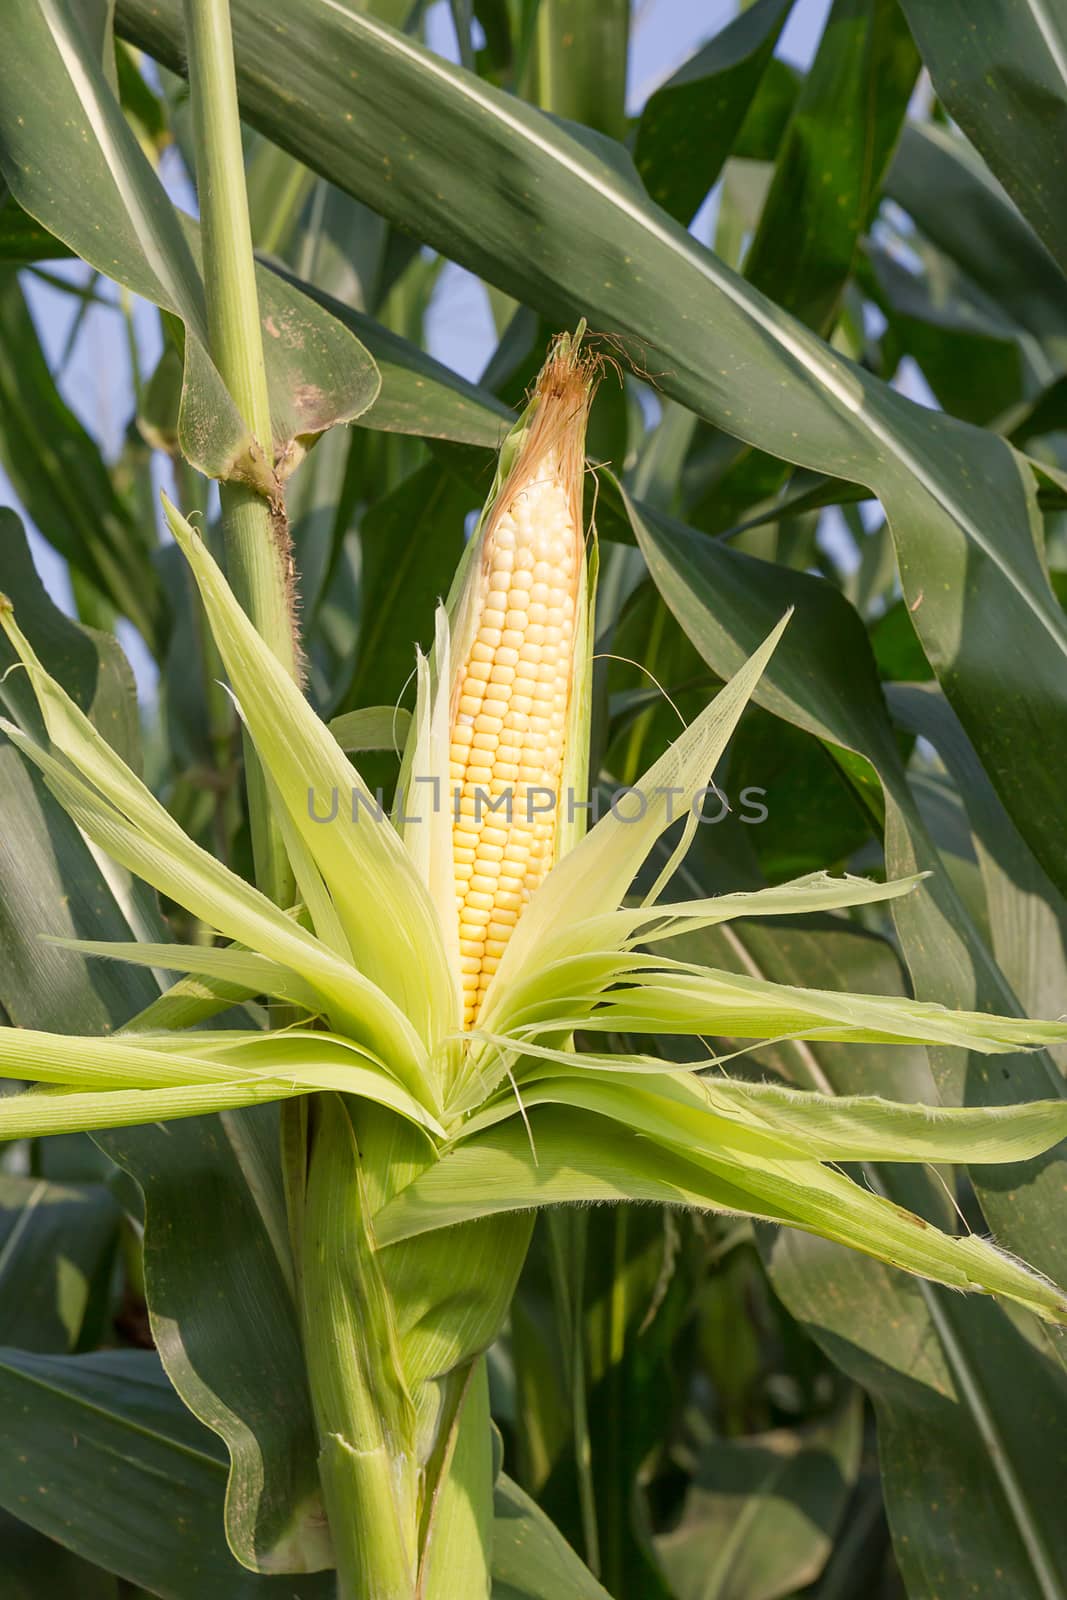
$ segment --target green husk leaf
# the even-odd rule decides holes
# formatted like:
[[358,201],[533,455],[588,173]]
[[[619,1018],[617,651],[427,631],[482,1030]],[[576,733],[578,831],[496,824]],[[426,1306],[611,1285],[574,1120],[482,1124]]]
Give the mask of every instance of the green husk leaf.
[[1047,1320],[1067,1322],[1067,1296],[979,1237],[947,1237],[915,1215],[873,1194],[817,1161],[761,1159],[758,1167],[701,1153],[697,1159],[672,1144],[659,1144],[601,1117],[565,1108],[533,1108],[528,1129],[518,1117],[462,1143],[413,1181],[376,1218],[376,1231],[383,1244],[497,1212],[564,1203],[616,1200],[644,1200],[747,1215],[780,1222],[831,1238],[906,1270],[956,1288],[1003,1295]]
[[[373,1100],[442,1138],[442,1128],[389,1072],[351,1042],[311,1033],[191,1035],[122,1035],[101,1038],[49,1034],[37,1030],[4,1028],[0,1030],[0,1068],[8,1078],[60,1085],[70,1100],[71,1127],[102,1127],[161,1120],[168,1116],[192,1115],[315,1091],[338,1091]],[[0,1098],[0,1111],[29,1132],[70,1131],[33,1125],[34,1103],[49,1097],[33,1094]],[[138,1095],[159,1090],[175,1092],[146,1102]],[[80,1123],[77,1101],[90,1122]],[[90,1092],[105,1091],[105,1102]]]
[[[50,737],[87,783],[5,720],[0,728],[42,772],[51,789],[73,820],[108,854],[232,940],[288,966],[315,989],[330,1016],[357,1037],[366,1038],[382,1056],[405,1068],[415,1082],[421,1076],[423,1050],[407,1018],[371,980],[335,955],[264,896],[190,840],[143,783],[128,769],[61,687],[46,673],[13,617],[10,607],[0,599],[0,623],[27,669]],[[263,647],[277,672],[284,676],[270,652]],[[330,741],[339,762],[345,759]]]
[[[359,968],[394,1000],[426,1042],[453,1023],[455,1001],[435,909],[392,827],[375,819],[373,796],[242,611],[200,537],[164,495],[166,518],[192,569],[243,716],[287,814],[323,877]],[[345,797],[345,807],[331,823],[316,822],[310,814],[309,796],[332,794]],[[359,821],[349,822],[346,810],[357,791],[369,807]]]
[[[997,1164],[1032,1159],[1067,1137],[1067,1101],[1050,1100],[996,1108],[948,1108],[898,1104],[873,1096],[835,1096],[696,1073],[709,1063],[695,1063],[687,1070],[672,1064],[669,1071],[651,1057],[630,1058],[640,1073],[627,1075],[627,1056],[592,1057],[544,1049],[546,1076],[517,1071],[523,1105],[565,1103],[613,1117],[653,1136],[669,1137],[693,1153],[703,1147],[744,1149],[753,1135],[752,1148],[790,1152],[806,1160]],[[515,1103],[503,1100],[465,1125],[464,1138],[515,1113]]]
[[601,994],[597,1009],[574,1024],[589,1029],[680,1034],[705,1033],[750,1038],[792,1037],[850,1041],[919,1043],[951,1045],[993,1054],[1067,1041],[1067,1024],[952,1010],[936,1004],[892,996],[841,994],[778,984],[733,973],[649,958],[648,967],[666,969],[632,973],[630,985]]

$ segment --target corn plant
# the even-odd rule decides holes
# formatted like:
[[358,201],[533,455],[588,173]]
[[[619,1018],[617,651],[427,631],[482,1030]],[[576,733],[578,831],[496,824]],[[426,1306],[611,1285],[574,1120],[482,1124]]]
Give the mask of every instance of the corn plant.
[[[853,257],[911,135],[975,173],[939,124],[901,130],[919,59],[895,6],[837,7],[804,85],[783,81],[772,53],[789,5],[761,0],[647,104],[627,157],[619,144],[627,17],[596,7],[613,83],[599,106],[565,6],[484,9],[481,60],[455,7],[464,65],[449,67],[407,31],[350,8],[121,0],[119,30],[190,81],[148,74],[93,7],[15,0],[14,47],[0,73],[0,155],[10,196],[0,221],[10,260],[74,255],[160,308],[165,342],[120,473],[98,461],[94,511],[72,503],[61,460],[5,458],[26,499],[67,528],[85,629],[44,606],[10,520],[1,731],[26,843],[5,884],[1,1129],[28,1218],[59,1185],[52,1149],[92,1152],[105,1232],[71,1332],[69,1265],[57,1278],[66,1340],[7,1351],[12,1465],[0,1470],[0,1502],[54,1588],[120,1580],[150,1594],[409,1600],[773,1596],[865,1579],[844,1506],[888,1507],[897,1555],[876,1546],[877,1579],[928,1595],[968,1573],[1050,1599],[1067,1581],[1050,1507],[1020,1460],[996,1386],[1015,1373],[1042,1429],[1062,1416],[1063,1263],[1049,1231],[1067,1118],[1058,1054],[1067,1044],[1055,962],[1038,963],[1065,885],[1051,808],[1062,745],[1064,622],[1036,544],[1038,469],[992,428],[917,409],[870,371],[860,291],[893,305],[887,262]],[[843,1479],[817,1503],[841,1537],[766,1536],[783,1570],[746,1568],[725,1504],[744,1491],[745,1359],[765,1366],[761,1341],[812,1400],[802,1442],[768,1444],[814,1476],[821,1451]],[[484,272],[508,327],[483,385],[464,384],[406,338],[426,271],[393,222]],[[808,117],[829,83],[848,105],[879,89],[862,161],[843,138],[838,179],[857,214],[788,285],[780,274]],[[716,255],[683,229],[716,173],[706,153],[677,170],[696,88],[719,104],[720,163],[777,119],[774,176],[738,277],[743,194],[723,192]],[[737,819],[717,860],[706,813],[763,760],[833,796],[832,843],[799,824],[751,855]],[[995,1485],[996,1514],[947,1568],[936,1513],[908,1518],[923,1448]],[[165,664],[169,748],[142,773],[110,625],[131,618]],[[850,472],[877,492],[892,523],[898,569],[869,604],[890,543],[853,523],[864,564],[846,580],[816,541],[810,508],[846,500]],[[985,872],[979,910],[963,852],[932,840],[915,796],[945,795],[949,773]],[[1027,679],[1009,711],[977,694],[1013,617],[1026,616]],[[343,188],[363,204],[339,216],[372,266],[355,297],[321,248]],[[197,179],[199,223],[173,206],[154,166],[172,128]],[[863,614],[882,654],[922,660],[925,685],[877,684]],[[170,457],[162,546],[145,537],[156,487],[138,441]],[[885,1485],[864,1490],[863,1392],[876,1408]],[[934,71],[946,43],[937,18],[916,0],[908,17]],[[63,898],[35,903],[45,834],[55,840]],[[730,544],[768,526],[778,529],[770,561]],[[696,1328],[701,1351],[671,1398],[671,1368]],[[240,109],[272,139],[245,156]],[[182,737],[197,739],[207,775],[177,761]],[[1039,469],[1048,505],[1062,489],[1052,452]],[[28,336],[11,278],[9,339]],[[580,137],[528,102],[598,128]],[[182,733],[181,675],[197,686]],[[70,417],[72,460],[92,448]],[[537,220],[549,179],[560,214]],[[584,248],[611,221],[604,260]]]

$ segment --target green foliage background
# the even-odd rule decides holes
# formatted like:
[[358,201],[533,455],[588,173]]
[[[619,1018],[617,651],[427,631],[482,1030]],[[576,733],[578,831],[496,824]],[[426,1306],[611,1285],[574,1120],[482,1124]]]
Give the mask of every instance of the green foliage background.
[[[719,775],[735,813],[700,836],[685,869],[694,895],[777,882],[816,867],[934,873],[929,892],[858,916],[731,924],[691,936],[698,960],[782,981],[1053,1017],[1067,1011],[1067,536],[1067,209],[1064,202],[1067,18],[1039,0],[836,0],[806,75],[774,55],[790,0],[755,0],[628,118],[624,100],[630,17],[624,0],[452,0],[462,67],[428,52],[421,4],[233,0],[237,61],[276,439],[295,467],[287,492],[309,695],[325,717],[411,701],[409,667],[492,475],[492,454],[555,328],[586,316],[625,374],[601,386],[590,437],[602,565],[597,723],[601,778],[632,782],[792,604],[797,614]],[[495,1600],[738,1600],[1067,1596],[1067,1345],[1020,1314],[957,1296],[800,1233],[625,1207],[541,1219],[506,1337],[492,1351],[493,1404],[510,1476],[498,1493]],[[178,552],[161,538],[154,485],[213,518],[199,470],[218,476],[244,447],[240,421],[206,353],[197,224],[173,208],[155,169],[191,163],[179,1],[10,0],[0,79],[0,459],[33,523],[69,566],[78,617],[60,614],[39,585],[17,517],[0,518],[0,580],[44,661],[193,836],[239,870],[252,870],[234,714]],[[237,1565],[222,1539],[222,1443],[178,1402],[146,1334],[146,1299],[213,1407],[213,1366],[241,1346],[258,1451],[288,1451],[295,1493],[314,1479],[294,1315],[270,1243],[278,1164],[273,1111],[9,1147],[0,1166],[0,1591],[6,1596],[325,1597],[329,1576],[260,1578]],[[39,944],[39,932],[105,939],[196,936],[142,888],[96,858],[12,746],[0,742],[0,1009],[14,1025],[102,1033],[153,999],[152,975]],[[915,1048],[771,1045],[742,1059],[741,1070],[823,1090],[977,1106],[1064,1094],[1063,1063],[1041,1053],[987,1059]],[[1024,1169],[870,1169],[866,1182],[947,1228],[980,1231],[1067,1282],[1067,1167],[1057,1153]],[[88,269],[57,281],[86,306],[114,279],[132,346],[136,407],[117,458],[65,406],[26,304],[26,283],[74,254]],[[499,343],[477,384],[426,355],[426,314],[444,261],[458,261],[486,284]],[[132,626],[161,673],[157,716],[141,728],[118,623]],[[153,372],[139,370],[130,295],[159,308],[164,354]],[[379,733],[360,768],[388,787],[397,766]],[[711,250],[686,230],[712,189],[718,196]],[[34,715],[15,671],[0,682],[7,714]],[[736,797],[763,788],[767,822],[748,827]],[[540,1505],[599,1576],[592,1578],[538,1513]]]

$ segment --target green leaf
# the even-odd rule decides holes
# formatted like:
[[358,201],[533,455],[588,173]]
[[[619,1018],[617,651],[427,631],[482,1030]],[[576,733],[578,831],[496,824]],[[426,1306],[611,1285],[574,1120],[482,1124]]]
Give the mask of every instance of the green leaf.
[[[948,1593],[962,1581],[981,1600],[1008,1592],[1037,1597],[1061,1593],[1067,1578],[1067,1547],[1054,1489],[1066,1465],[1060,1420],[1067,1406],[1067,1379],[1041,1332],[1019,1327],[996,1306],[972,1299],[963,1310],[956,1298],[816,1241],[782,1233],[769,1250],[773,1283],[794,1316],[802,1319],[837,1363],[868,1390],[875,1404],[884,1487],[898,1562],[910,1594]],[[945,1495],[946,1482],[959,1492]]]
[[[39,932],[126,939],[134,932],[157,932],[148,922],[150,909],[117,868],[104,871],[91,855],[84,839],[15,748],[0,736],[0,804],[6,824],[0,835],[0,1005],[16,1025],[37,1026],[45,1016],[73,1032],[100,1032],[148,1002],[157,991],[148,973],[120,974],[116,968],[89,970],[84,960],[38,939]],[[73,696],[101,730],[132,759],[136,759],[136,714],[132,675],[114,638],[79,627],[56,609],[39,583],[19,524],[11,513],[0,513],[0,535],[5,551],[4,583],[9,586],[50,667],[70,684]],[[27,674],[13,666],[6,640],[0,642],[0,703],[26,721],[38,716]]]
[[921,231],[1016,326],[1032,335],[1059,367],[1067,360],[1067,313],[1063,307],[1067,286],[1064,269],[1054,261],[985,166],[959,136],[938,125],[906,126],[886,181],[886,194],[907,211]]
[[[152,1353],[114,1352],[63,1359],[4,1351],[0,1358],[3,1454],[0,1463],[0,1504],[65,1547],[168,1600],[328,1600],[335,1590],[334,1576],[254,1576],[236,1564],[220,1536],[227,1467],[213,1435],[184,1410]],[[501,1476],[495,1489],[494,1600],[607,1600],[607,1596],[540,1511],[517,1486]],[[115,1600],[114,1590],[78,1588],[78,1600]],[[14,1589],[11,1600],[43,1600],[43,1591]],[[161,1516],[160,1495],[165,1486],[168,1510]],[[4,1556],[12,1552],[5,1528]]]
[[465,516],[481,504],[482,494],[435,462],[428,462],[376,504],[363,519],[359,533],[362,548],[361,625],[355,673],[344,700],[344,709],[398,701],[411,680],[416,647],[432,642],[434,607],[449,588],[464,546]]
[[1040,0],[989,0],[977,29],[965,0],[903,0],[903,8],[938,94],[951,116],[968,136],[1061,266],[1067,271],[1067,226],[1048,179],[1060,164],[1063,132],[1067,125],[1067,26],[1058,8]]
[[[68,684],[71,696],[109,745],[136,770],[140,761],[140,733],[133,673],[115,636],[81,626],[62,613],[45,590],[37,574],[22,525],[14,512],[0,507],[0,550],[3,554],[3,590],[17,606],[36,642],[42,660],[51,672]],[[0,636],[0,704],[27,726],[43,730],[29,679],[16,664],[18,658],[7,640]]]
[[[802,1317],[836,1363],[871,1392],[878,1418],[878,1448],[897,1558],[910,1593],[929,1594],[963,1578],[982,1600],[1006,1592],[1044,1597],[1061,1589],[1067,1569],[1067,1548],[1053,1488],[1064,1470],[1064,1445],[1057,1422],[1067,1402],[1067,1383],[1050,1341],[980,1300],[961,1304],[934,1286],[908,1280],[822,1243],[782,1233],[768,1250],[774,1285],[795,1317]],[[944,1496],[945,1481],[959,1486],[959,1495]]]
[[66,244],[59,240],[24,211],[13,198],[4,181],[0,177],[0,260],[5,264],[22,266],[42,260],[69,259],[72,253]]
[[652,199],[679,221],[688,225],[718,178],[756,96],[793,0],[759,0],[744,9],[648,98],[638,124],[634,154],[635,165]]
[[0,1504],[24,1522],[90,1561],[169,1600],[324,1600],[333,1593],[333,1578],[258,1577],[244,1571],[228,1551],[221,1531],[227,1465],[212,1434],[182,1406],[152,1353],[114,1351],[70,1358],[4,1350],[0,1355]]
[[627,131],[625,111],[628,49],[630,40],[630,0],[542,0],[537,10],[536,93],[533,97],[548,112],[621,140]]
[[[1056,1592],[1043,1575],[1047,1559],[1057,1574],[1067,1572],[1067,1543],[1051,1484],[1059,1481],[1063,1457],[1063,1384],[1050,1338],[1029,1322],[1017,1328],[1008,1312],[974,1296],[964,1298],[903,1277],[851,1252],[795,1232],[766,1239],[764,1252],[777,1293],[843,1370],[865,1385],[875,1401],[879,1422],[879,1450],[888,1514],[909,1586],[918,1592],[948,1581],[946,1567],[955,1564],[990,1599],[1001,1581],[1024,1595]],[[904,978],[892,946],[855,928],[825,919],[784,924],[746,923],[701,933],[687,944],[691,955],[778,980],[900,993]],[[818,1042],[810,1046],[778,1045],[760,1052],[760,1062],[796,1083],[842,1094],[890,1094],[899,1099],[931,1099],[935,1091],[922,1053],[913,1048],[868,1046],[861,1050]],[[950,1174],[910,1167],[865,1168],[868,1180],[931,1221],[951,1227]],[[944,1496],[942,1486],[949,1481],[967,1484],[967,1494]],[[698,886],[705,892],[718,882],[702,871]]]
[[[762,872],[773,882],[848,861],[869,837],[870,816],[835,762],[815,739],[755,709],[749,713],[730,746],[728,772],[722,783],[743,823],[749,829]],[[780,795],[787,786],[790,794],[789,808],[767,805],[770,795]],[[917,644],[914,650],[925,667],[925,661]]]
[[585,1017],[576,1006],[576,1026],[611,1031],[701,1035],[713,1031],[740,1038],[789,1036],[872,1042],[916,1042],[998,1054],[1025,1048],[1063,1044],[1067,1038],[1067,1022],[1047,1022],[952,1010],[934,1003],[834,993],[766,984],[762,980],[693,967],[687,970],[631,973],[629,987],[617,987],[600,996],[597,1011]]
[[[391,822],[375,819],[370,792],[239,607],[202,540],[165,498],[168,522],[192,567],[222,658],[262,762],[288,814],[329,889],[357,966],[344,969],[384,1005],[394,996],[393,1016],[427,1041],[436,1037],[440,1020],[453,1016],[455,1000],[435,906]],[[309,804],[309,793],[322,806],[345,797],[340,824],[317,821]],[[372,807],[362,826],[352,809],[357,791]],[[413,1070],[433,1102],[422,1061]],[[377,1053],[397,1066],[404,1058],[385,1049]],[[379,907],[388,903],[392,914],[383,922]]]
[[[377,1040],[379,1056],[419,1077],[423,1052],[410,1022],[377,986],[257,891],[189,839],[152,794],[117,757],[63,690],[45,671],[7,609],[0,605],[0,623],[25,665],[51,736],[84,779],[2,719],[0,728],[45,775],[50,788],[75,822],[114,859],[173,897],[205,921],[238,942],[299,974],[321,996],[327,1012],[333,1006],[347,1033]],[[275,722],[277,703],[288,693],[318,759],[340,763],[346,775],[353,770],[225,589],[225,599],[238,621],[238,633],[262,654],[260,697],[273,677],[283,685],[270,709]],[[303,779],[290,767],[290,787]],[[359,837],[377,841],[373,827]],[[314,783],[314,762],[303,769]]]
[[567,1108],[535,1107],[526,1122],[516,1114],[503,1124],[468,1138],[413,1180],[376,1218],[377,1237],[382,1245],[494,1213],[567,1203],[614,1200],[645,1200],[755,1216],[818,1233],[904,1269],[960,1289],[977,1289],[1003,1296],[1052,1321],[1067,1321],[1065,1295],[976,1236],[950,1236],[818,1162],[794,1157],[782,1162],[764,1153],[755,1158],[642,1138],[602,1117]]
[[[160,581],[149,557],[155,530],[139,528],[129,506],[121,499],[95,442],[63,401],[46,363],[15,272],[0,271],[0,458],[23,505],[50,543],[87,578],[116,609],[134,622],[157,657],[165,644],[167,613]],[[18,535],[0,528],[0,540],[14,542]]]
[[411,713],[400,707],[386,706],[372,706],[339,715],[331,720],[329,728],[341,749],[349,753],[384,750],[401,751],[406,741],[411,723]]
[[[1006,434],[1017,444],[1029,437],[1022,400],[1028,367],[1019,328],[947,256],[917,233],[910,230],[908,248],[919,261],[919,274],[903,266],[898,257],[899,244],[894,236],[885,244],[868,240],[867,249],[875,283],[861,270],[860,276],[887,318],[895,350],[916,360],[939,403],[954,415]],[[1021,417],[1018,431],[1004,426],[1004,414]]]
[[[8,1069],[6,1076],[58,1088],[0,1097],[0,1136],[10,1138],[39,1133],[141,1124],[254,1104],[318,1090],[348,1093],[385,1106],[441,1137],[444,1131],[385,1069],[349,1040],[295,1030],[280,1035],[227,1031],[220,1035],[124,1033],[110,1038],[78,1037],[27,1029],[0,1028],[0,1066]],[[147,964],[169,947],[147,948],[142,960]]]
[[360,427],[498,449],[514,419],[513,414],[487,390],[467,381],[379,323],[313,289],[310,285],[301,285],[308,296],[321,304],[357,335],[375,360],[382,380],[378,396],[358,420]]
[[[935,869],[922,894],[896,901],[893,913],[918,996],[949,1007],[1019,1013],[1019,1004],[948,881],[911,795],[861,622],[841,595],[825,582],[763,563],[696,536],[645,508],[633,523],[654,579],[682,625],[711,666],[725,676],[737,665],[785,603],[797,606],[794,620],[755,697],[769,710],[823,738],[833,748],[859,752],[877,772],[886,809],[886,863],[889,874]],[[1063,1213],[1062,1158],[1051,1158],[1037,1170],[1000,1175],[989,1185],[977,1171],[973,1177],[989,1222],[1002,1241],[1051,1273],[1067,1277],[1067,1249],[1055,1218]],[[936,1051],[932,1061],[941,1098],[947,1104],[997,1104],[1064,1093],[1062,1076],[1046,1055],[1038,1053],[1005,1058],[996,1066],[954,1051]]]
[[693,1482],[687,1490],[679,1526],[655,1542],[677,1600],[779,1600],[812,1583],[821,1573],[859,1468],[862,1437],[862,1409],[855,1394],[849,1404],[805,1429],[782,1429],[743,1438],[712,1440],[700,1453]]
[[502,1474],[496,1483],[493,1546],[493,1577],[492,1600],[562,1600],[610,1600],[608,1595],[535,1503],[518,1485]]
[[[0,1344],[49,1353],[68,1352],[79,1343],[92,1296],[106,1284],[117,1243],[120,1209],[109,1191],[100,1185],[69,1186],[0,1172]],[[9,1102],[0,1097],[0,1113]]]
[[[610,329],[665,393],[746,442],[814,470],[865,483],[882,501],[894,534],[903,583],[925,650],[1018,826],[1054,880],[1067,884],[1060,834],[1060,798],[1067,761],[1067,621],[1052,594],[1035,544],[1036,508],[1030,471],[1005,442],[910,402],[829,348],[747,286],[644,196],[621,151],[595,150],[521,103],[472,78],[365,15],[310,4],[237,2],[234,17],[239,83],[247,118],[378,211],[549,317]],[[118,13],[125,32],[170,64],[180,64],[177,0],[121,0]],[[394,147],[397,101],[418,108],[403,130],[403,185],[377,153]],[[1012,640],[1029,638],[1024,693],[1011,697],[1012,715],[1001,709],[1019,662]],[[358,114],[349,110],[353,70],[363,88]],[[285,23],[284,39],[271,44],[271,17]]]
[[745,277],[766,295],[814,329],[827,332],[836,321],[840,299],[849,278],[860,238],[877,204],[885,168],[901,127],[920,62],[895,0],[836,0],[786,130],[760,220],[744,263]]
[[1029,1012],[1055,1011],[1067,989],[1067,903],[1044,874],[1007,816],[950,707],[935,689],[893,684],[887,689],[891,713],[898,724],[927,739],[935,747],[953,777],[973,833],[988,906],[992,944],[998,963]]
[[[978,1164],[1033,1158],[1067,1137],[1067,1103],[1056,1100],[1009,1108],[932,1108],[921,1105],[904,1105],[875,1096],[827,1096],[767,1083],[751,1083],[714,1076],[715,1061],[704,1060],[668,1069],[657,1057],[574,1055],[533,1047],[529,1055],[556,1061],[557,1071],[540,1077],[525,1061],[520,1090],[525,1105],[551,1103],[578,1104],[652,1131],[656,1126],[684,1145],[683,1128],[692,1130],[694,1153],[710,1122],[723,1118],[738,1128],[719,1128],[726,1144],[744,1128],[779,1145],[828,1162],[873,1161],[940,1163],[969,1161]],[[503,1108],[498,1107],[469,1123],[472,1132]],[[642,1076],[628,1075],[627,1068],[640,1065]],[[887,1006],[896,997],[880,997]]]
[[[43,1594],[77,1594],[80,1600],[127,1600],[119,1592],[117,1579],[101,1569],[92,1567],[29,1527],[4,1513],[0,1513],[0,1575],[7,1600],[36,1600]],[[143,1592],[135,1600],[143,1600]]]
[[[101,65],[98,44],[85,21],[62,0],[43,10],[31,0],[15,0],[11,44],[0,66],[0,166],[19,203],[100,270],[180,318],[185,330],[185,370],[180,428],[183,450],[193,464],[213,477],[247,476],[271,491],[274,477],[256,462],[250,434],[209,357],[204,289],[199,266],[198,229],[175,211],[128,124]],[[309,440],[334,422],[349,420],[367,407],[379,386],[374,364],[351,335],[265,269],[259,273],[262,317],[275,437],[273,450],[283,477],[297,464]]]
[[[300,1537],[289,1524],[294,1503],[315,1490],[315,1458],[287,1271],[285,1221],[278,1216],[280,1181],[274,1113],[268,1108],[257,1121],[239,1113],[99,1136],[98,1141],[130,1173],[147,1196],[146,1251],[150,1308],[160,1307],[157,1335],[173,1380],[192,1405],[217,1423],[235,1457],[234,1480],[242,1489],[227,1500],[234,1547],[269,1557],[272,1547]],[[65,933],[114,940],[166,937],[160,917],[113,865],[99,868],[77,829],[8,743],[0,746],[0,789],[6,824],[0,839],[0,1005],[21,1028],[63,1030],[73,1034],[105,1034],[145,1007],[159,991],[147,970],[86,958],[40,940],[40,933]],[[115,737],[109,686],[118,646],[75,626],[46,603],[28,562],[5,572],[47,663],[63,676],[76,698]],[[109,1467],[85,1478],[85,1451],[69,1465],[89,1493],[87,1556],[109,1563],[101,1544],[119,1511],[100,1515],[99,1484],[109,1482]],[[169,1585],[183,1563],[162,1548],[158,1496],[139,1475],[135,1496],[150,1554],[157,1551]],[[61,1520],[60,1498],[37,1499],[49,1471],[27,1454],[29,1479],[12,1491],[43,1508],[51,1505],[49,1528]],[[21,718],[37,716],[26,672],[8,671],[0,691]],[[202,1311],[207,1302],[224,1306],[234,1346],[244,1354],[236,1370]],[[228,1557],[217,1593],[233,1595],[242,1579]],[[246,1407],[244,1385],[265,1373],[269,1387]],[[220,1522],[218,1535],[203,1534],[201,1549],[224,1548]],[[63,1449],[70,1449],[74,1429],[59,1427]],[[227,1472],[218,1468],[220,1502]],[[312,1506],[309,1540],[318,1535]]]

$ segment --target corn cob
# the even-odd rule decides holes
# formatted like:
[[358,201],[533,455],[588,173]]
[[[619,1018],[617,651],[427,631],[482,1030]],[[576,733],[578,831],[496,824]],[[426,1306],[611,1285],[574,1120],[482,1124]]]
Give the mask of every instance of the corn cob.
[[463,1026],[471,1028],[523,908],[554,862],[557,846],[566,733],[575,664],[575,630],[580,588],[585,572],[582,508],[585,431],[592,391],[593,358],[578,355],[577,342],[565,337],[555,345],[538,380],[529,434],[488,515],[476,576],[478,591],[470,647],[455,676],[451,706],[450,773],[454,804],[453,859],[463,992]]

